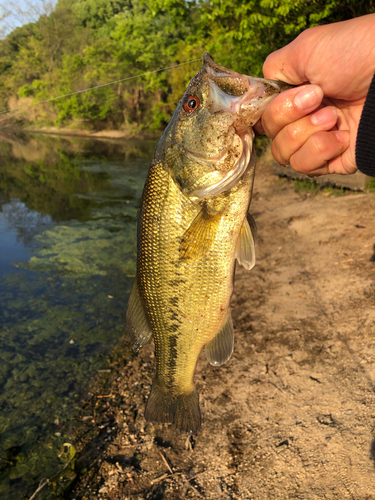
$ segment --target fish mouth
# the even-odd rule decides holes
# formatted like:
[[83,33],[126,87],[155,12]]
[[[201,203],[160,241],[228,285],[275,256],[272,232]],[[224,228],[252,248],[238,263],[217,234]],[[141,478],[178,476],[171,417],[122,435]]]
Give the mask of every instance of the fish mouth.
[[221,155],[215,157],[203,158],[185,149],[185,155],[201,164],[216,169],[207,174],[207,182],[200,183],[200,187],[189,193],[199,199],[215,196],[235,186],[248,168],[250,164],[254,134],[251,129],[260,118],[269,102],[278,94],[287,88],[293,87],[286,83],[243,75],[218,65],[207,52],[204,56],[204,64],[202,70],[207,72],[210,90],[209,105],[211,113],[222,112],[233,114],[233,125],[236,130],[240,143],[239,157],[229,171],[221,171],[220,164],[224,162],[229,150],[233,147],[233,143],[225,148]]
[[216,77],[230,77],[240,79],[246,78],[250,81],[260,81],[267,84],[271,87],[278,93],[279,93],[290,88],[294,88],[295,86],[282,81],[253,77],[238,73],[234,71],[224,67],[215,62],[213,58],[206,52],[203,57],[203,68],[210,74]]
[[228,69],[216,63],[207,52],[204,56],[204,63],[203,68],[208,75],[210,90],[210,97],[211,103],[210,108],[212,112],[222,111],[227,112],[239,117],[234,124],[239,131],[252,126],[258,121],[268,104],[275,96],[284,90],[294,86],[279,81],[247,76]]

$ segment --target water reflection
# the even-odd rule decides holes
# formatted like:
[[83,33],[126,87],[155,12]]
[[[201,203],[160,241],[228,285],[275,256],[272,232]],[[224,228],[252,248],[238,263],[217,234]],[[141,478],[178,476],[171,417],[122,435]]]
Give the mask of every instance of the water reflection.
[[[110,180],[113,172],[108,171],[102,166],[109,161],[116,162],[117,167],[122,168],[134,159],[144,158],[149,161],[154,145],[154,141],[130,141],[126,146],[117,144],[107,144],[102,142],[76,141],[71,142],[63,138],[41,137],[27,141],[24,137],[18,144],[14,139],[10,141],[1,140],[0,135],[0,190],[3,202],[8,203],[13,199],[21,200],[30,210],[36,211],[43,215],[48,215],[55,221],[65,221],[74,218],[82,221],[90,219],[92,206],[91,200],[76,195],[99,192],[105,189],[109,192],[119,186],[112,186]],[[86,162],[92,163],[91,168],[79,168]]]
[[[41,478],[53,475],[58,467],[60,447],[71,438],[63,432],[65,422],[75,415],[93,374],[106,367],[106,355],[124,332],[126,302],[135,273],[136,237],[136,215],[147,170],[155,143],[135,141],[123,144],[41,137],[0,139],[0,252],[3,277],[0,282],[0,497],[12,500],[34,492]],[[49,497],[46,489],[38,498]]]
[[12,262],[28,260],[31,256],[27,249],[32,247],[34,237],[52,225],[52,218],[48,215],[44,216],[38,212],[29,210],[25,204],[16,199],[12,199],[9,203],[2,204],[0,215],[0,232],[1,236],[0,247],[0,258],[6,268],[0,267],[0,277],[12,270]]

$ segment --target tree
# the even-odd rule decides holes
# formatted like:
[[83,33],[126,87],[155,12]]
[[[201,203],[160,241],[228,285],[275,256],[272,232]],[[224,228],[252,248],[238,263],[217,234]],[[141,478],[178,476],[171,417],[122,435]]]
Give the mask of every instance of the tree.
[[116,15],[124,11],[124,9],[132,9],[132,0],[79,0],[74,3],[73,8],[78,21],[85,27],[90,27],[94,29],[100,28]]

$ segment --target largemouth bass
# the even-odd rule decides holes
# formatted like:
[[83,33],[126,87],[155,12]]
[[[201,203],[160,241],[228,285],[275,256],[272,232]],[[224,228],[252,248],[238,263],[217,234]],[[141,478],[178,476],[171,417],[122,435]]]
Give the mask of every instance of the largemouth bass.
[[145,420],[173,424],[182,431],[197,433],[201,425],[198,395],[194,385],[194,371],[200,353],[203,347],[208,361],[215,366],[225,363],[232,355],[234,338],[230,308],[236,260],[248,270],[255,265],[255,225],[248,215],[254,177],[255,161],[252,126],[257,122],[269,101],[284,88],[283,83],[242,75],[216,64],[209,55],[205,54],[203,68],[191,81],[156,149],[145,184],[138,221],[138,242],[137,275],[129,300],[127,315],[127,329],[136,352],[153,336],[155,344],[156,374],[145,411]]

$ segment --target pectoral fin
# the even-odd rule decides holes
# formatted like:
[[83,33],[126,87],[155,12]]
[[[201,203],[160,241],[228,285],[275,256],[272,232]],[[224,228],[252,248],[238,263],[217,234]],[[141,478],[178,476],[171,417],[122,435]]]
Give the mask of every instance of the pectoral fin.
[[255,222],[252,216],[248,213],[248,218],[244,220],[240,233],[239,238],[237,245],[237,252],[236,256],[238,263],[244,267],[248,270],[252,269],[255,264],[255,247],[257,239],[257,231]]
[[234,345],[234,336],[232,319],[230,314],[229,314],[226,322],[219,332],[205,347],[205,353],[207,358],[210,363],[215,366],[219,366],[227,362],[231,356],[233,351]]
[[257,226],[255,221],[253,217],[250,213],[247,213],[247,220],[249,224],[253,238],[255,247],[257,245],[258,241]]
[[137,280],[135,279],[129,299],[126,320],[126,332],[129,336],[134,350],[136,352],[149,341],[152,335],[152,330],[144,310],[138,290]]
[[220,222],[221,215],[213,214],[208,214],[206,207],[204,207],[197,215],[190,226],[183,235],[180,247],[180,255],[181,259],[197,258],[206,255],[210,249],[215,239]]

